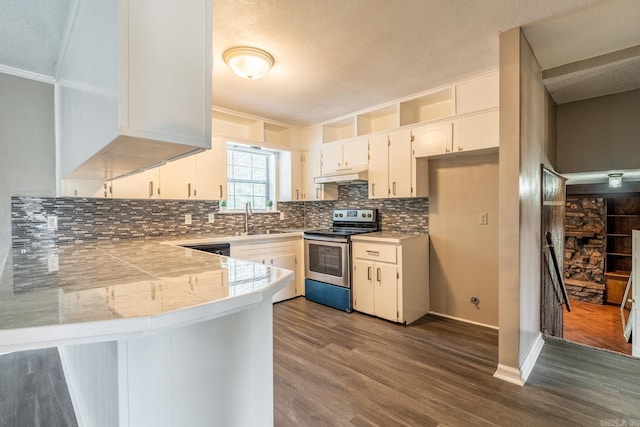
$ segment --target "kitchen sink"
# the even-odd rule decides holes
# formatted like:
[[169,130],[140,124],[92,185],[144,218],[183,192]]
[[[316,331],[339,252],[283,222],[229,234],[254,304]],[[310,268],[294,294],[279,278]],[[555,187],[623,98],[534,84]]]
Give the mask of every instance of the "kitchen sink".
[[243,232],[237,234],[240,235],[248,235],[250,236],[255,235],[259,235],[278,234],[285,233],[285,231],[279,230],[252,230],[247,233]]

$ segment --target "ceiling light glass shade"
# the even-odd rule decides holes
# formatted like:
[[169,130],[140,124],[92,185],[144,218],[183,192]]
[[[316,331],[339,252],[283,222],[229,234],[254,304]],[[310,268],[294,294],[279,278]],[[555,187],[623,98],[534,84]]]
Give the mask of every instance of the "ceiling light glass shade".
[[608,184],[610,188],[621,188],[622,186],[622,177],[623,173],[612,173],[608,174],[609,179],[609,183]]
[[274,58],[268,53],[260,49],[249,47],[234,47],[227,50],[223,54],[223,59],[229,66],[235,74],[243,78],[251,80],[259,79],[265,75],[274,64]]

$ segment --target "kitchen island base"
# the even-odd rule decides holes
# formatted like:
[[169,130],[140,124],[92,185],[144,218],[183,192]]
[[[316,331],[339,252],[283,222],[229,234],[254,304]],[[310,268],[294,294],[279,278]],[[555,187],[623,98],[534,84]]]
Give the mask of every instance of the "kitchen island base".
[[114,341],[58,346],[79,426],[208,426],[213,425],[236,426],[273,426],[273,355],[272,304],[269,298],[240,311],[222,317],[146,335],[134,336]]

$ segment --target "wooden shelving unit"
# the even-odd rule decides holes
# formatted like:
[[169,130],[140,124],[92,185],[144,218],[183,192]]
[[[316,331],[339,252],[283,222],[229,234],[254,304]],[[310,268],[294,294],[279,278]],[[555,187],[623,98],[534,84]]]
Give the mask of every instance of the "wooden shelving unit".
[[605,303],[612,304],[621,304],[625,288],[631,272],[632,260],[632,230],[640,228],[640,194],[634,193],[632,194],[619,194],[608,196],[606,200],[607,226],[605,261]]

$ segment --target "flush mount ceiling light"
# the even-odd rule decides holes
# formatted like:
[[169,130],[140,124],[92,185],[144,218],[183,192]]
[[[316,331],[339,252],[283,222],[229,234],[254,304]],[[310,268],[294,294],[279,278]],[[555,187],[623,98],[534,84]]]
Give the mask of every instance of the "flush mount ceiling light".
[[267,52],[257,48],[244,46],[228,48],[223,54],[223,59],[229,66],[235,74],[243,78],[251,80],[259,79],[265,75],[274,64],[274,58]]
[[622,179],[623,173],[621,172],[615,172],[613,173],[609,173],[608,176],[609,177],[608,186],[611,188],[621,188],[622,186]]

